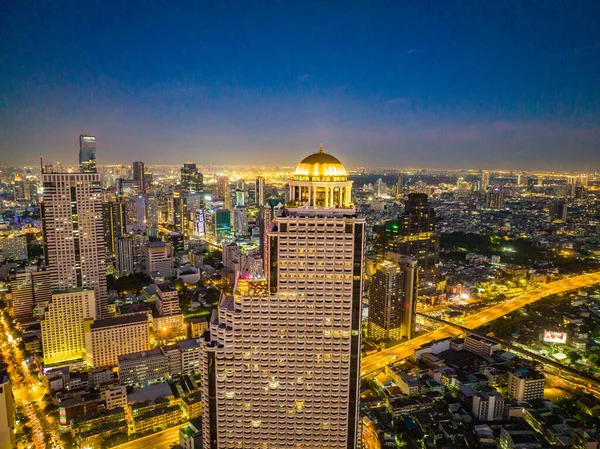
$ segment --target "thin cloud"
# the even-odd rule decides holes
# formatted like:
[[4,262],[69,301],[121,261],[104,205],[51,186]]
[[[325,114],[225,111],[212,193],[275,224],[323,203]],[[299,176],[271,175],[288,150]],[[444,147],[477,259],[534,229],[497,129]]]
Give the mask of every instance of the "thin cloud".
[[310,75],[307,73],[300,75],[297,77],[297,81],[303,82],[304,81],[308,79]]

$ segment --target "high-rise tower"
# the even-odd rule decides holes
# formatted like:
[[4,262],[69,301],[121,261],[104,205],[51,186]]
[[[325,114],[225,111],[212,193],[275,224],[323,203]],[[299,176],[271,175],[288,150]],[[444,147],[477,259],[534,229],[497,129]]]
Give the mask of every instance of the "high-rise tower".
[[321,151],[303,159],[289,183],[290,202],[284,213],[269,224],[266,233],[267,277],[258,279],[238,275],[233,296],[223,296],[211,320],[210,335],[202,345],[203,427],[205,449],[246,448],[304,448],[355,449],[360,438],[359,399],[361,328],[361,302],[365,219],[357,216],[351,200],[351,185],[344,167],[335,157]]
[[195,163],[186,162],[180,170],[181,178],[181,190],[185,192],[201,194],[203,193],[203,175],[199,172]]
[[416,258],[418,262],[418,275],[419,291],[435,287],[438,277],[440,235],[435,230],[435,211],[428,201],[428,195],[424,193],[410,193],[405,203],[405,211],[396,220],[390,221],[378,229],[379,238],[377,255],[379,260],[384,260],[389,252],[404,255]]
[[145,172],[144,163],[140,161],[137,161],[132,163],[133,173],[133,179],[136,183],[138,188],[138,192],[145,192],[146,189],[144,176]]
[[80,144],[79,159],[79,163],[81,172],[88,173],[96,173],[96,137],[90,135],[84,134],[79,137]]
[[375,340],[394,340],[411,339],[414,330],[417,293],[417,260],[407,256],[391,257],[397,260],[386,260],[377,264],[376,271],[372,278],[369,300],[368,336]]
[[259,207],[264,206],[265,200],[265,178],[261,176],[260,176],[256,178],[255,187],[255,204]]
[[107,293],[105,260],[106,250],[104,242],[103,203],[100,174],[94,173],[56,173],[47,168],[42,173],[43,189],[43,199],[41,203],[41,211],[44,239],[46,263],[53,274],[54,288],[62,290],[80,287],[95,290],[96,310],[99,318],[105,317],[107,310]]

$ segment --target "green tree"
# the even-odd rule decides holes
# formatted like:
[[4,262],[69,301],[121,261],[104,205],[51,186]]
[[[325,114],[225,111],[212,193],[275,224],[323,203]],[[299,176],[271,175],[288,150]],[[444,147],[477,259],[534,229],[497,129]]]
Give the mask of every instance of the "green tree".
[[566,353],[567,357],[570,361],[571,364],[573,364],[580,360],[581,358],[580,354],[575,351],[572,351],[572,350]]

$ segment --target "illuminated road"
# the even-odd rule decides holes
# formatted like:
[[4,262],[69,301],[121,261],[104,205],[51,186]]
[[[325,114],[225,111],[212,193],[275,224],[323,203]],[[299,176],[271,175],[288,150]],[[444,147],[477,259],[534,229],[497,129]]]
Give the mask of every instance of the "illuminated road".
[[[23,406],[30,420],[30,424],[33,430],[33,437],[35,448],[44,449],[49,446],[44,443],[46,434],[51,443],[49,447],[63,449],[55,424],[56,417],[47,415],[41,411],[44,406],[43,397],[47,392],[44,383],[30,374],[29,368],[21,350],[13,340],[9,330],[3,318],[0,318],[0,348],[9,364],[9,371],[12,381],[12,388],[16,403]],[[14,359],[14,363],[10,360]]]
[[179,443],[179,429],[184,426],[176,426],[158,433],[154,434],[114,447],[114,449],[170,449],[173,445],[173,443]]
[[[600,271],[596,273],[581,275],[545,284],[537,288],[483,311],[467,317],[456,323],[470,329],[475,329],[549,295],[560,293],[593,285],[600,282]],[[405,342],[371,355],[362,358],[361,365],[361,377],[365,377],[391,363],[410,357],[414,354],[414,350],[422,345],[431,341],[460,335],[461,331],[447,325],[443,325],[437,329]]]

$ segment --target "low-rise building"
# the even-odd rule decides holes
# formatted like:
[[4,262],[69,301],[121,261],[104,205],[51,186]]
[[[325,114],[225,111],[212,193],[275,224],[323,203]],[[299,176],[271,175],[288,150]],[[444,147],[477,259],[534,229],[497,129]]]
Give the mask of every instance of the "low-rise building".
[[473,416],[477,419],[484,422],[502,420],[504,416],[504,404],[505,404],[503,396],[499,393],[495,392],[493,393],[481,392],[473,396],[472,411]]
[[488,357],[492,355],[494,351],[500,350],[500,343],[485,337],[475,334],[470,334],[465,337],[464,342],[464,349],[482,357]]
[[105,319],[85,323],[86,355],[87,363],[94,367],[111,366],[117,366],[120,355],[150,350],[149,324],[146,316],[142,314],[136,314],[122,317]]
[[519,401],[529,401],[535,399],[542,399],[544,394],[545,378],[542,373],[526,368],[511,371],[508,376],[508,390],[510,397],[511,397]]
[[122,355],[118,357],[118,361],[120,381],[122,385],[148,385],[154,383],[164,382],[169,374],[169,368],[168,359],[160,349],[154,349],[152,350]]
[[133,430],[138,433],[152,432],[161,429],[165,429],[181,422],[183,418],[181,407],[177,405],[167,406],[157,407],[137,415],[133,417]]
[[118,407],[127,408],[127,390],[125,385],[120,385],[108,389],[104,391],[105,399],[106,409],[110,410]]

